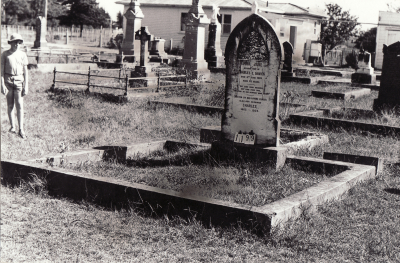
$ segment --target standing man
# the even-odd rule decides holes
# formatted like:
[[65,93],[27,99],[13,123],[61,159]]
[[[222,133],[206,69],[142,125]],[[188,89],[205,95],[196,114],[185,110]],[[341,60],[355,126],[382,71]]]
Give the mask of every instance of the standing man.
[[16,132],[14,112],[14,106],[17,111],[17,115],[19,131],[19,136],[24,139],[26,138],[23,125],[24,119],[23,97],[28,94],[28,71],[27,67],[28,63],[28,59],[25,53],[18,48],[24,43],[21,35],[14,33],[11,36],[8,42],[12,47],[1,55],[1,93],[5,95],[7,99],[8,115],[10,121],[11,127],[9,131],[14,133]]

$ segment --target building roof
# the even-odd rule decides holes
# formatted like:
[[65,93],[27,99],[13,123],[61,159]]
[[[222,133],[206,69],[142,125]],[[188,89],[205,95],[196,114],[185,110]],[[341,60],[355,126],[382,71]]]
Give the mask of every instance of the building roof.
[[[257,0],[259,9],[262,11],[267,12],[285,15],[304,16],[308,16],[321,18],[328,17],[323,10],[305,8],[289,3],[268,3],[268,1]],[[242,9],[250,10],[252,5],[253,0],[200,0],[200,4],[204,7],[210,7],[214,4],[221,8]],[[192,0],[139,0],[139,3],[143,6],[154,6],[185,7],[190,7],[192,4]],[[115,2],[118,4],[129,5],[130,0],[122,0]]]

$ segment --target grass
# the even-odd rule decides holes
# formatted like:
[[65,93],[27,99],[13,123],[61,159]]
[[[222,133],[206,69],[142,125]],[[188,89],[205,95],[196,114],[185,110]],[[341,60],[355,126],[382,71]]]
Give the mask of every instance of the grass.
[[355,110],[348,109],[344,109],[344,110],[332,112],[328,117],[342,119],[358,121],[376,124],[392,126],[400,126],[400,122],[399,113],[393,110],[386,110],[379,113],[375,112],[371,112],[371,113],[367,115],[362,112],[358,112]]
[[[395,138],[355,132],[321,129],[317,131],[329,135],[329,144],[299,154],[308,156],[321,157],[324,151],[378,156],[386,159],[384,172],[378,177],[355,186],[339,201],[325,202],[313,214],[305,207],[301,217],[271,231],[269,235],[260,237],[241,227],[222,228],[201,224],[195,217],[189,220],[181,218],[150,217],[133,206],[128,210],[112,211],[83,202],[76,203],[48,196],[40,180],[22,183],[20,187],[12,189],[3,184],[1,194],[1,257],[3,262],[42,261],[110,262],[157,262],[161,261],[174,262],[244,262],[400,262],[400,218],[398,212],[400,208],[400,167],[397,163],[399,156],[399,141]],[[52,74],[41,74],[31,71],[30,93],[26,98],[26,131],[29,137],[26,141],[8,132],[9,125],[6,114],[5,97],[1,95],[1,158],[19,159],[39,157],[51,153],[57,153],[96,146],[169,139],[198,142],[200,127],[221,124],[219,114],[209,116],[178,110],[171,107],[152,107],[145,99],[121,104],[109,102],[99,97],[89,97],[77,92],[52,94],[47,91],[52,83]],[[294,103],[303,101],[314,105],[343,106],[344,102],[316,100],[309,97],[312,86],[282,82],[282,92],[290,91],[297,94]],[[372,99],[377,97],[377,91],[368,97],[348,102],[347,107],[372,108]],[[244,177],[246,168],[232,167],[226,170],[229,175],[237,171],[239,178]],[[115,164],[102,164],[112,170],[144,169],[139,167],[120,167]],[[257,181],[262,179],[254,168],[249,179]],[[200,168],[193,165],[192,169]]]
[[232,202],[240,204],[255,206],[261,206],[278,200],[305,189],[328,178],[324,175],[314,173],[301,171],[288,165],[281,170],[277,172],[266,164],[261,163],[257,164],[246,163],[244,164],[211,166],[207,164],[192,164],[189,159],[188,163],[182,161],[183,166],[178,164],[160,165],[160,167],[156,161],[153,167],[151,160],[142,161],[140,159],[137,167],[135,162],[130,162],[130,166],[106,162],[87,163],[66,167],[75,171],[87,173],[102,177],[106,177],[134,183],[138,183],[159,188],[177,191],[183,193],[196,196],[200,196]]

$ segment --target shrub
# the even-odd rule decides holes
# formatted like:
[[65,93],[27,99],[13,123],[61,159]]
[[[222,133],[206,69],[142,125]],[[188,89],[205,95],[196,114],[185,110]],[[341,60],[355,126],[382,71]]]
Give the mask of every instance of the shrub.
[[357,54],[353,51],[353,52],[348,54],[345,59],[348,66],[350,66],[352,68],[357,70],[359,68],[358,65],[358,58]]

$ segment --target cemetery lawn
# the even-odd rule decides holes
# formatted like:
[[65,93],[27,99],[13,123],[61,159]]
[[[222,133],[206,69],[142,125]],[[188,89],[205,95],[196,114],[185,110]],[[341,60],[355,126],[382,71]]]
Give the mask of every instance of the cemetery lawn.
[[[182,165],[176,165],[172,164],[165,167],[151,167],[151,164],[143,168],[126,166],[126,165],[107,162],[84,163],[76,166],[70,167],[73,171],[83,172],[102,177],[107,177],[129,182],[142,184],[146,185],[179,192],[192,196],[199,196],[232,202],[245,205],[256,206],[261,206],[278,200],[305,189],[326,179],[328,176],[315,173],[301,171],[287,164],[279,173],[265,164],[238,163],[233,165],[224,165],[212,166],[205,164],[195,165],[189,161],[185,160],[175,161],[171,159],[167,161],[184,164]],[[139,165],[143,165],[143,162],[152,163],[151,158],[144,161],[140,161]]]
[[370,116],[367,116],[361,112],[359,112],[352,110],[346,109],[344,110],[331,112],[333,113],[326,117],[341,119],[358,121],[367,123],[383,125],[400,127],[400,121],[399,114],[397,114],[393,111],[384,111],[380,114],[376,113],[368,114]]
[[[83,201],[78,203],[48,196],[41,181],[37,181],[12,189],[3,184],[1,191],[1,257],[4,262],[38,261],[115,262],[157,262],[161,261],[174,262],[261,262],[400,262],[400,166],[398,162],[400,144],[397,138],[341,130],[311,129],[329,135],[329,144],[297,153],[304,156],[322,157],[323,151],[385,157],[385,169],[378,177],[356,185],[338,201],[329,201],[318,207],[313,214],[305,207],[301,217],[282,226],[261,237],[241,227],[221,228],[211,224],[204,225],[195,219],[167,218],[162,215],[148,216],[133,206],[126,210],[110,211]],[[18,160],[97,146],[123,144],[169,139],[191,142],[198,142],[201,127],[221,124],[221,115],[203,115],[167,107],[153,107],[144,99],[122,104],[110,102],[100,97],[89,97],[75,92],[55,93],[47,92],[52,82],[52,74],[41,74],[31,71],[30,92],[25,99],[27,140],[22,140],[16,135],[8,132],[9,126],[4,96],[1,96],[1,158]],[[300,95],[295,97],[298,102],[323,104],[323,100],[309,97],[312,86],[292,83],[282,83],[282,93],[289,91]],[[373,91],[371,95],[351,102],[326,100],[327,107],[335,106],[372,109],[372,100],[378,93]],[[223,167],[227,174],[245,178],[245,170],[234,166]],[[111,169],[144,169],[133,166],[126,168],[111,164],[103,164]],[[203,168],[192,164],[191,170]],[[249,175],[253,175],[258,169],[253,169]],[[153,167],[154,170],[167,168]]]

